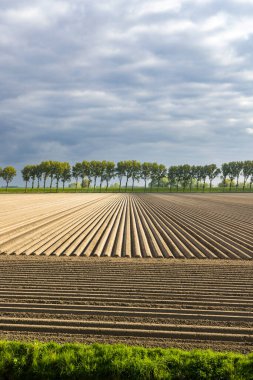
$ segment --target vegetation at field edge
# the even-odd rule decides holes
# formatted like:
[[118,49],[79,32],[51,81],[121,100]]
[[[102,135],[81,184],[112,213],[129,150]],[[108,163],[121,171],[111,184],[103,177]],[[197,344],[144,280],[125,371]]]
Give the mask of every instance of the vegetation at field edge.
[[[125,189],[120,189],[116,187],[111,186],[107,188],[103,187],[89,188],[80,188],[76,189],[72,188],[58,188],[58,189],[54,187],[50,188],[24,188],[20,187],[8,188],[8,194],[18,194],[25,193],[29,194],[48,193],[123,193],[168,193],[197,193],[201,194],[206,193],[253,193],[253,189],[245,188],[244,190],[239,187],[238,189],[232,188],[232,189],[220,187],[205,188],[205,191],[201,188],[183,189],[182,188],[176,189],[176,187],[172,187],[170,188],[166,187],[152,188],[137,187]],[[0,187],[0,194],[6,194],[6,189]]]
[[206,350],[183,351],[178,349],[145,348],[122,345],[109,345],[95,344],[91,345],[75,344],[67,344],[61,345],[54,343],[26,343],[2,341],[0,345],[0,379],[25,380],[31,379],[38,380],[68,379],[75,380],[91,380],[95,379],[112,380],[128,379],[155,380],[240,380],[248,380],[253,379],[253,354],[245,355],[234,353],[222,353]]
[[[22,170],[22,176],[25,183],[25,191],[28,191],[28,183],[31,189],[37,188],[39,190],[42,186],[45,191],[48,186],[52,191],[54,187],[58,193],[61,181],[63,191],[67,183],[73,178],[75,182],[71,186],[77,191],[79,187],[89,190],[97,191],[108,190],[110,181],[117,177],[119,182],[117,185],[118,191],[129,192],[129,181],[132,192],[136,190],[136,182],[143,181],[144,185],[142,191],[146,191],[148,186],[150,191],[161,188],[165,188],[170,191],[201,191],[205,193],[207,186],[211,192],[213,188],[213,181],[220,176],[221,179],[220,188],[239,191],[251,191],[253,180],[253,161],[235,161],[222,164],[220,169],[214,164],[199,166],[185,164],[185,165],[172,166],[168,168],[162,164],[146,162],[142,163],[135,160],[121,161],[116,164],[111,161],[91,161],[84,161],[77,163],[72,167],[68,162],[48,161],[44,161],[36,165],[26,165]],[[0,175],[6,184],[6,191],[16,175],[16,169],[10,166],[3,169],[0,168]],[[243,180],[241,184],[239,180],[242,176]],[[81,186],[78,181],[81,180]]]

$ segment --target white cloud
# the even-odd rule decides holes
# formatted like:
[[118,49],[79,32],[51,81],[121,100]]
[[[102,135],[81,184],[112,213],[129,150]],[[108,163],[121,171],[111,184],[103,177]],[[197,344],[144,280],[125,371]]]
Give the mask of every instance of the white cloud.
[[20,24],[26,26],[26,25],[41,26],[47,26],[53,21],[67,14],[70,8],[66,2],[61,1],[53,3],[46,1],[38,2],[32,6],[26,7],[19,6],[7,9],[2,15],[2,19],[12,24],[18,25]]
[[246,128],[246,132],[249,134],[253,134],[253,128]]
[[162,13],[167,12],[178,12],[181,8],[181,0],[175,0],[171,1],[163,0],[147,0],[144,2],[140,1],[135,3],[135,5],[132,10],[132,15],[135,17],[145,16],[145,15]]

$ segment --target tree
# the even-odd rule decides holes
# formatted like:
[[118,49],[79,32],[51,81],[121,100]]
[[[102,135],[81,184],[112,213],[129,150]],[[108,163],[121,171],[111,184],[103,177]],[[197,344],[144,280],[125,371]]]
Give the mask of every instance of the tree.
[[4,168],[1,173],[1,176],[6,183],[6,192],[8,189],[9,183],[12,182],[12,181],[16,175],[16,170],[15,168],[11,166],[8,166]]
[[49,172],[50,182],[50,191],[51,191],[53,183],[53,181],[55,178],[56,170],[57,162],[55,161],[50,161],[50,168]]
[[61,180],[62,172],[62,163],[57,161],[55,161],[54,164],[54,170],[53,168],[54,174],[54,178],[56,181],[56,190],[58,193],[59,184],[60,178]]
[[239,182],[239,178],[243,169],[243,164],[245,164],[241,161],[238,161],[230,163],[232,164],[232,169],[234,173],[236,180],[236,190],[238,190]]
[[126,161],[121,161],[117,163],[116,169],[116,173],[119,179],[119,191],[121,191],[122,181],[123,178],[126,174]]
[[202,165],[201,176],[201,180],[203,181],[202,190],[204,193],[205,189],[206,179],[208,175],[207,172],[207,165],[203,166]]
[[210,192],[212,187],[212,182],[220,173],[221,172],[220,169],[217,168],[216,164],[211,164],[206,166],[206,172],[207,176],[209,179],[209,186]]
[[183,191],[185,191],[185,189],[189,183],[189,182],[191,178],[191,166],[187,164],[180,166],[180,175],[182,182],[183,187]]
[[176,184],[177,183],[178,167],[179,166],[171,166],[170,168],[169,166],[168,173],[168,179],[170,187],[170,191],[172,190],[172,186]]
[[243,164],[242,173],[244,178],[243,185],[243,190],[244,192],[245,188],[248,178],[252,175],[253,175],[253,161],[251,161],[247,160],[249,161],[244,161]]
[[60,162],[61,168],[61,176],[60,176],[63,186],[63,190],[64,190],[66,182],[71,180],[71,167],[69,163],[67,162],[62,162],[61,164]]
[[78,180],[80,176],[82,179],[82,164],[80,163],[76,163],[72,168],[72,175],[75,179],[75,189],[77,192]]
[[115,177],[115,163],[111,161],[107,161],[105,167],[104,175],[104,179],[106,182],[106,192],[108,189],[109,181],[113,178]]
[[97,178],[100,176],[101,172],[101,163],[100,161],[96,161],[94,160],[90,162],[90,176],[93,177],[94,177],[94,190],[95,190]]
[[135,180],[139,180],[140,179],[141,171],[141,163],[138,161],[135,160],[131,161],[131,171],[132,187],[132,192],[133,192]]
[[[221,169],[222,177],[224,186],[223,187],[223,191],[225,190],[226,184],[226,180],[229,174],[230,170],[229,164],[227,163],[223,163]],[[231,185],[231,182],[230,183]]]
[[242,167],[241,162],[240,162],[232,161],[234,162],[230,162],[226,165],[228,165],[228,176],[230,180],[230,184],[229,188],[231,192],[232,184],[232,183],[235,178],[237,179],[237,183],[236,188],[238,188],[238,184],[240,173],[242,169]]
[[167,173],[167,169],[166,169],[165,165],[161,164],[159,164],[156,169],[156,173],[155,178],[157,182],[157,192],[160,186],[160,181],[165,177]]
[[158,165],[158,163],[154,162],[151,165],[150,175],[151,183],[150,182],[151,192],[153,187],[153,186],[155,183],[157,179]]
[[107,162],[104,160],[100,162],[99,169],[100,185],[100,191],[101,193],[102,184],[105,179],[105,175],[106,165]]
[[35,173],[37,180],[37,189],[39,189],[40,185],[40,181],[42,177],[43,172],[43,168],[42,168],[41,164],[37,164],[39,165],[36,165]]
[[88,189],[89,189],[92,177],[92,173],[91,164],[89,161],[84,160],[81,164],[82,165],[81,180],[82,184],[83,182],[85,177],[89,178],[88,179]]
[[37,168],[35,167],[38,165],[30,165],[30,172],[32,183],[32,189],[34,188],[34,184],[36,177],[36,172]]
[[131,179],[132,173],[132,161],[128,161],[130,160],[126,161],[125,162],[125,174],[126,178],[125,191],[127,191],[128,183],[130,177]]
[[145,190],[146,192],[146,187],[147,181],[150,177],[152,168],[152,163],[147,162],[143,162],[145,163],[142,163],[141,168],[141,177],[144,181],[145,185]]
[[199,184],[202,179],[203,167],[204,166],[197,165],[199,166],[195,166],[194,175],[195,180],[196,178],[197,186],[197,192],[199,189]]
[[43,188],[45,191],[46,183],[47,179],[50,175],[52,163],[52,161],[42,161],[40,165],[42,173],[43,183]]
[[191,193],[192,189],[193,181],[195,180],[196,170],[196,165],[195,167],[194,165],[190,167],[189,175],[190,177],[190,184],[189,182],[190,191]]
[[27,187],[29,180],[30,182],[31,176],[31,170],[32,166],[30,165],[26,165],[21,171],[23,180],[25,181],[25,192],[27,192]]

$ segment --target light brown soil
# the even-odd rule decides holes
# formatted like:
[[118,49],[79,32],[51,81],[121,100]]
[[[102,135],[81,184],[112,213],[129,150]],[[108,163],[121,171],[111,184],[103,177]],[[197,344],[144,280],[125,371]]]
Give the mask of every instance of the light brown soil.
[[238,259],[253,260],[253,198],[251,194],[173,194],[169,195],[159,194],[28,194],[13,195],[0,195],[0,254],[62,256],[100,256],[148,258],[217,259]]
[[1,255],[0,260],[0,339],[9,339],[69,342],[97,342],[139,344],[146,346],[179,347],[187,349],[194,348],[212,348],[216,350],[231,350],[243,352],[251,352],[253,345],[253,262],[246,260],[144,260],[113,258],[106,258],[22,256],[13,256]]

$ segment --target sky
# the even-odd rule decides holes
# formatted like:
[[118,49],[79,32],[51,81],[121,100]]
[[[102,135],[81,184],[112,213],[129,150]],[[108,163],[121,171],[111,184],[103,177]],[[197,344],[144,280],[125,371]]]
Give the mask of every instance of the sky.
[[165,165],[222,163],[227,161],[253,159],[253,0],[100,0],[67,0],[1,0],[0,5],[0,166],[13,165],[20,169],[25,165],[49,159],[73,163],[84,160],[118,160],[133,159],[144,161],[156,161]]

